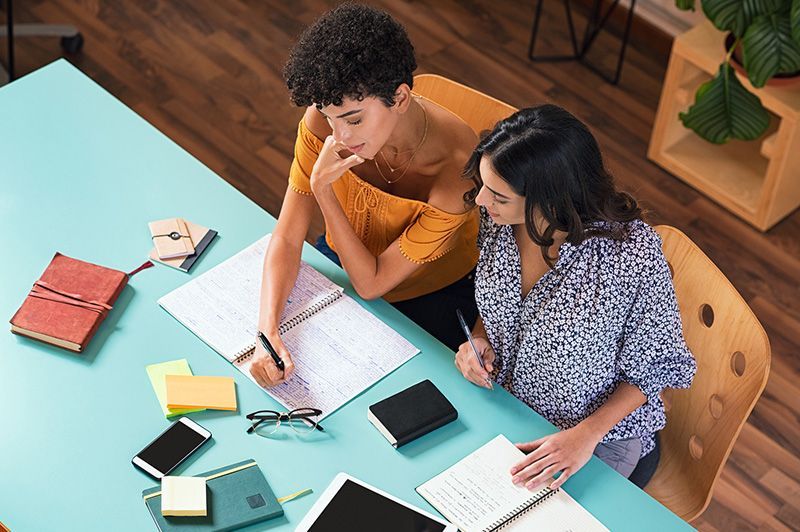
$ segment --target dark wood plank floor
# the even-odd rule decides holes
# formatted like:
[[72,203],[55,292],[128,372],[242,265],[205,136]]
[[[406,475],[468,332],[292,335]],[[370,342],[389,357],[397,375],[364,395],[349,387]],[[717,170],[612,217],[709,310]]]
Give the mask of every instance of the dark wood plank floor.
[[[636,194],[649,209],[651,222],[673,224],[688,234],[736,285],[767,329],[773,348],[772,371],[766,391],[747,424],[722,475],[710,507],[695,525],[704,530],[800,530],[800,356],[800,215],[798,211],[763,235],[647,160],[645,155],[666,65],[663,56],[636,41],[629,50],[620,88],[610,86],[576,63],[532,64],[525,58],[534,2],[473,0],[377,1],[405,24],[418,51],[419,71],[443,74],[520,107],[547,101],[565,106],[588,123],[598,137],[610,167],[624,188]],[[289,167],[296,125],[303,111],[290,106],[280,73],[294,37],[333,2],[316,1],[270,2],[255,0],[16,0],[18,22],[74,23],[86,37],[85,51],[69,60],[273,215],[278,214]],[[18,39],[18,72],[27,73],[53,60],[61,53],[55,39]],[[565,48],[568,44],[560,2],[548,2],[545,8],[541,50]],[[593,52],[593,59],[611,69],[616,57],[614,38],[603,37]],[[318,217],[313,232],[318,234],[322,226]]]

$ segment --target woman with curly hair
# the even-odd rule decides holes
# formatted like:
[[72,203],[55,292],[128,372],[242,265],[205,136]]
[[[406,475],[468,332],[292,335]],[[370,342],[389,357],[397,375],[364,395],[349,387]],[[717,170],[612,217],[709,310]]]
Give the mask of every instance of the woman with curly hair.
[[327,13],[306,29],[293,49],[283,72],[294,104],[307,107],[298,129],[294,158],[280,215],[265,259],[258,325],[285,363],[281,372],[258,341],[251,373],[263,387],[282,383],[293,373],[292,357],[278,335],[279,320],[298,273],[302,247],[317,205],[325,218],[326,233],[315,244],[321,251],[344,268],[357,293],[366,300],[382,297],[454,350],[462,338],[453,310],[460,307],[470,322],[476,318],[472,272],[477,260],[477,211],[464,200],[473,184],[461,178],[461,171],[478,139],[470,127],[456,116],[432,102],[413,94],[414,50],[403,27],[384,12],[363,5],[345,4]]

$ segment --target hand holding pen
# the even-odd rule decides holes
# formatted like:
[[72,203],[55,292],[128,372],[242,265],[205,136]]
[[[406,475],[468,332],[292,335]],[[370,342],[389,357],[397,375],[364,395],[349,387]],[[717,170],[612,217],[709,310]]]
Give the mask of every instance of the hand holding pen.
[[457,315],[461,327],[467,338],[467,342],[461,344],[455,358],[455,363],[463,376],[475,384],[489,389],[493,389],[493,384],[488,374],[493,370],[493,363],[495,359],[495,355],[494,351],[486,338],[482,337],[474,338],[461,312],[458,308]]
[[277,334],[271,335],[271,340],[263,332],[259,331],[255,340],[255,352],[250,370],[256,382],[263,387],[271,387],[285,382],[290,376],[294,369],[294,365],[291,357],[280,338]]

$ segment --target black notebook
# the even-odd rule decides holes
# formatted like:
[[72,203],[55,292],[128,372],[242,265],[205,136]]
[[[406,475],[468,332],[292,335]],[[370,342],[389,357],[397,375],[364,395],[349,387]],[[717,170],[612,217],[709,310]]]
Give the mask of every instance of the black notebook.
[[426,379],[369,407],[368,412],[368,419],[384,436],[395,448],[399,447],[456,419],[458,415],[454,407],[432,382]]

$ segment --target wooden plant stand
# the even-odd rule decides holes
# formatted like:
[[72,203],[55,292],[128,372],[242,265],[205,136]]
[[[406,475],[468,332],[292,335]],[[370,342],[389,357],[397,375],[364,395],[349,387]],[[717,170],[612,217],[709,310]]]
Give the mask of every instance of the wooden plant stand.
[[761,231],[766,231],[800,206],[800,86],[754,88],[745,77],[736,74],[745,87],[757,94],[770,115],[770,126],[763,136],[753,141],[732,140],[722,146],[709,143],[682,125],[677,115],[693,105],[695,93],[700,84],[715,76],[724,57],[724,35],[706,21],[675,38],[648,151],[648,158],[692,186]]

